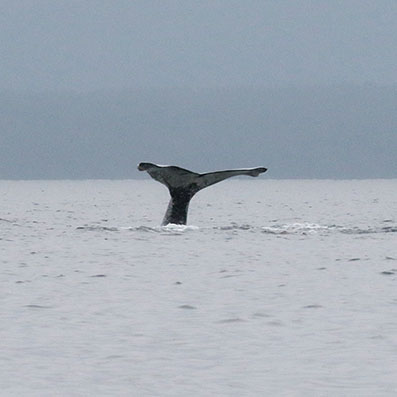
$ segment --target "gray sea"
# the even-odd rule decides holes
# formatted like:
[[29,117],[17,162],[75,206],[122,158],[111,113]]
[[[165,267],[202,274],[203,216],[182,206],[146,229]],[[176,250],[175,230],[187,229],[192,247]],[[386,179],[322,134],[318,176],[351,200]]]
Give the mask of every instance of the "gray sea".
[[159,227],[168,202],[168,190],[152,180],[94,181],[0,181],[0,396],[366,396],[397,396],[397,180],[272,180],[230,179],[201,192],[192,200],[187,226]]

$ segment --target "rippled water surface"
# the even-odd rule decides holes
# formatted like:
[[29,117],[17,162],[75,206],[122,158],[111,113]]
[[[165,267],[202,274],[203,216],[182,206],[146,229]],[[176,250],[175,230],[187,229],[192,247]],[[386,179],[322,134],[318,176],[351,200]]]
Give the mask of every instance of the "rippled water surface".
[[329,181],[286,181],[235,179],[211,187],[197,194],[191,203],[188,226],[160,226],[168,201],[167,189],[153,181],[0,181],[0,391],[3,396],[395,396],[397,390],[397,180]]

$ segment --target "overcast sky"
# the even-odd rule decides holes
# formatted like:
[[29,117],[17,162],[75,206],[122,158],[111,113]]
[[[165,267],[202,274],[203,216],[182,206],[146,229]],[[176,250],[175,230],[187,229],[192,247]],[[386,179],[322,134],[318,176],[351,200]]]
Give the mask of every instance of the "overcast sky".
[[[348,163],[344,177],[397,176],[396,171],[389,173],[393,159],[388,150],[397,149],[396,135],[397,121],[388,111],[396,108],[397,66],[397,1],[393,0],[257,0],[202,0],[198,1],[144,0],[0,0],[0,92],[1,108],[0,154],[8,159],[0,168],[0,178],[50,177],[126,177],[127,163],[108,166],[113,172],[104,172],[104,142],[113,143],[112,136],[128,136],[127,140],[112,148],[111,156],[130,144],[131,161],[166,161],[183,165],[199,166],[202,153],[195,151],[198,141],[219,160],[205,163],[215,167],[258,165],[251,162],[272,157],[274,177],[339,177],[327,171],[332,163],[323,164],[323,172],[316,173],[305,172],[327,152],[321,145],[337,135],[358,143],[371,142],[377,147],[372,153],[370,146],[361,149],[384,164],[374,175],[359,172],[358,157],[350,171]],[[294,164],[299,172],[288,173],[284,149],[292,150],[300,140],[296,129],[305,128],[305,141],[319,143],[309,149],[303,144]],[[331,151],[342,159],[346,156],[344,143],[333,142]],[[310,99],[313,93],[308,87],[324,87],[319,106]],[[271,143],[274,151],[258,153],[258,140],[265,145]],[[94,150],[75,157],[83,141]],[[156,93],[141,94],[151,89],[164,89],[161,100],[156,101]],[[240,99],[250,102],[255,110],[239,102],[238,88],[246,90]],[[239,108],[240,131],[231,121]],[[76,169],[65,166],[72,154],[75,158]],[[73,146],[65,146],[65,135],[74,136]],[[178,154],[172,151],[171,139],[177,139]],[[310,121],[312,117],[321,125],[321,133]],[[284,102],[283,117],[274,117]],[[371,128],[362,125],[371,113]],[[219,89],[235,89],[229,99],[226,90],[221,94]],[[47,158],[55,158],[49,174]],[[347,91],[336,93],[333,87],[345,87]],[[74,107],[82,105],[85,114],[79,114]],[[31,94],[46,93],[39,101]],[[35,150],[26,149],[26,142],[31,142]],[[275,149],[279,150],[280,164],[276,160]],[[96,123],[96,117],[102,120],[101,129]],[[238,151],[243,141],[244,156]],[[145,117],[136,109],[146,109]],[[211,97],[218,86],[215,102]],[[296,106],[295,100],[302,102],[302,107]],[[378,87],[388,87],[385,93]],[[89,155],[90,165],[85,164]]]
[[0,4],[1,88],[43,90],[48,89],[89,90],[132,87],[237,85],[304,84],[351,82],[388,84],[397,82],[397,2],[380,0],[257,0],[199,0],[133,0],[2,0]]

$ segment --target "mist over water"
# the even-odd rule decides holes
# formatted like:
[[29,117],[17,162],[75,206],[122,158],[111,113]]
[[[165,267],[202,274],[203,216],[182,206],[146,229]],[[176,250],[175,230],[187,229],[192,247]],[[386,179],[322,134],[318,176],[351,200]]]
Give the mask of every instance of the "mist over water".
[[236,179],[202,190],[191,202],[187,226],[160,226],[168,201],[168,191],[152,181],[0,181],[0,253],[2,293],[0,382],[4,393],[27,396],[78,395],[237,395],[333,395],[388,396],[396,393],[397,263],[396,235],[397,180],[330,181],[292,180],[288,181]]
[[185,88],[116,90],[74,94],[70,93],[14,94],[0,93],[0,158],[0,179],[24,179],[141,178],[135,166],[142,161],[176,165],[199,172],[236,168],[266,166],[270,178],[396,178],[395,154],[397,150],[397,86],[351,85],[318,86],[253,87],[199,89]]

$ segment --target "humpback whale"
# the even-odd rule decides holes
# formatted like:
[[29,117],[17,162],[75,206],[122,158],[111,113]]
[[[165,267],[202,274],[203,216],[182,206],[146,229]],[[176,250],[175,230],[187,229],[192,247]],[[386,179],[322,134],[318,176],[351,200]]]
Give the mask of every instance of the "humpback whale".
[[263,167],[240,169],[225,170],[201,174],[197,173],[175,166],[156,165],[152,163],[144,162],[138,164],[138,171],[146,171],[155,180],[163,184],[168,188],[171,198],[169,202],[167,210],[162,223],[163,226],[171,223],[173,224],[186,225],[188,209],[190,201],[197,192],[207,187],[234,176],[245,175],[255,177],[262,173],[266,172],[267,168]]

